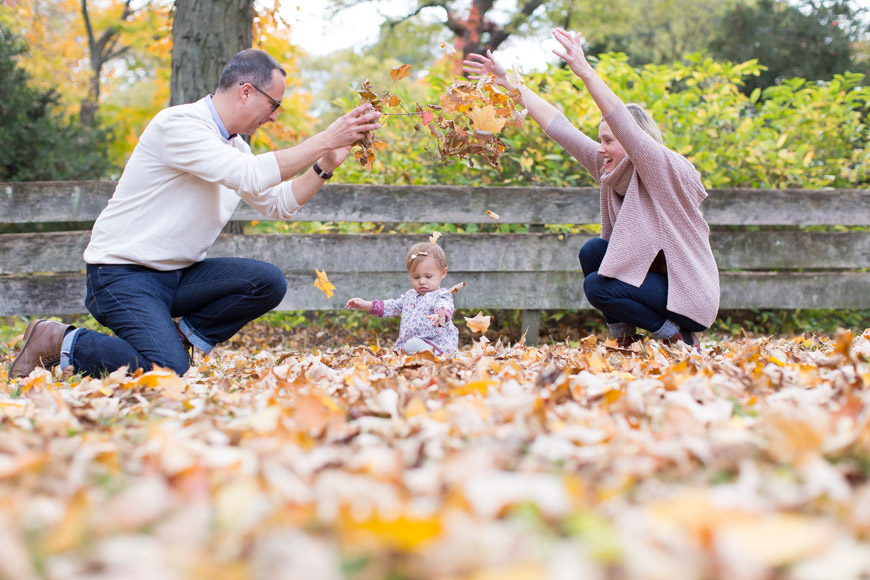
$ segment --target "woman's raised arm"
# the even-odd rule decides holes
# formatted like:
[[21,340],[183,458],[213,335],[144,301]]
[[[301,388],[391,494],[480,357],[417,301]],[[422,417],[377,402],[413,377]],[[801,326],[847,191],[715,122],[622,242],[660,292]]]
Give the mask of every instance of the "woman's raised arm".
[[[488,49],[486,56],[475,53],[469,54],[468,59],[463,61],[464,70],[468,75],[468,79],[477,80],[488,74],[493,75],[497,84],[504,87],[508,87],[506,76],[506,69],[496,60]],[[519,89],[523,105],[528,111],[529,116],[540,126],[545,130],[560,112],[524,84],[519,87]]]
[[555,50],[551,51],[564,60],[572,71],[583,81],[586,87],[602,114],[607,115],[614,110],[621,100],[616,95],[597,74],[592,66],[588,63],[581,45],[582,34],[578,33],[574,35],[560,28],[556,28],[553,32],[553,36],[563,47],[563,51]]

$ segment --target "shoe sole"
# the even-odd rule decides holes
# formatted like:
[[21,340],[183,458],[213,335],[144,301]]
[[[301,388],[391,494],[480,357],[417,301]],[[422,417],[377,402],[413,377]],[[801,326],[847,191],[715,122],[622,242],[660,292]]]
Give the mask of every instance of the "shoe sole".
[[37,320],[30,323],[26,329],[23,338],[24,343],[19,354],[15,359],[9,369],[9,376],[21,378],[28,376],[26,375],[15,375],[14,370],[21,359],[22,354],[24,353],[28,346],[31,338],[37,326],[46,321],[44,320]]

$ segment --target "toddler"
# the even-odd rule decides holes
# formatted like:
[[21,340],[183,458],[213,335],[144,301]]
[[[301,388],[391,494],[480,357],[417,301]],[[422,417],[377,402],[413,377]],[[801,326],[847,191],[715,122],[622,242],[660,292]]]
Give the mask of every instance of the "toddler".
[[346,303],[346,308],[366,311],[378,317],[391,317],[401,315],[400,333],[395,346],[409,354],[427,350],[439,355],[451,355],[458,349],[458,331],[451,319],[454,310],[453,295],[446,289],[441,288],[441,283],[448,271],[446,255],[443,249],[435,243],[416,243],[407,254],[406,263],[412,288],[397,299],[367,301],[360,298],[352,298]]

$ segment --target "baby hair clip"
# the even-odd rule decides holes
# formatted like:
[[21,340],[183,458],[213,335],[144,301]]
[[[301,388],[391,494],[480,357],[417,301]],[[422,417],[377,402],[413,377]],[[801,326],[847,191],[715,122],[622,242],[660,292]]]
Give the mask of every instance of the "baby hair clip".
[[412,254],[411,258],[412,260],[417,258],[419,256],[428,256],[428,253],[426,252],[418,252],[413,254]]

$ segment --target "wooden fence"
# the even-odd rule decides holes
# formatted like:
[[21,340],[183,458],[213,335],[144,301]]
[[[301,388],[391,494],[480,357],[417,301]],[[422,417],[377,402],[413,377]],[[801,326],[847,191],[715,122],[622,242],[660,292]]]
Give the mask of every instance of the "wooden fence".
[[[597,224],[599,220],[599,192],[594,188],[326,185],[297,215],[297,221],[373,222],[387,226],[406,222],[475,224],[492,222],[485,210],[498,213],[500,223],[529,224],[529,233],[481,233],[445,234],[439,242],[447,253],[451,269],[444,284],[467,283],[456,297],[457,309],[472,316],[478,308],[524,309],[531,336],[537,334],[536,313],[541,309],[590,308],[583,295],[577,252],[590,235],[544,233],[544,224]],[[870,190],[752,190],[712,190],[702,208],[713,230],[710,240],[719,266],[722,291],[721,308],[870,308],[870,231],[813,231],[803,226],[870,226]],[[409,287],[403,260],[408,247],[426,235],[388,234],[222,234],[208,256],[246,256],[275,263],[285,272],[290,288],[279,310],[339,310],[352,295],[370,298],[396,297]],[[85,288],[82,256],[90,231],[75,231],[0,235],[0,316],[82,313]],[[92,222],[107,203],[116,185],[112,182],[0,182],[0,225],[31,223]],[[315,268],[325,270],[337,288],[331,300],[313,286]],[[242,203],[232,221],[264,220],[263,216]]]

